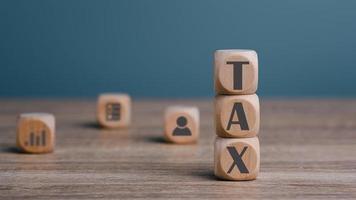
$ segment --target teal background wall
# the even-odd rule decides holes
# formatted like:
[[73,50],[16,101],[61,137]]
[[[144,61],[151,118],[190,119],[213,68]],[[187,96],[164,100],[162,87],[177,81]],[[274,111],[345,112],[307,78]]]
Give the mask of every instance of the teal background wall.
[[232,48],[247,48],[254,49],[259,53],[260,72],[259,94],[263,96],[356,96],[356,1],[348,0],[275,0],[269,1],[209,0],[67,0],[0,0],[0,96],[31,97],[94,96],[98,93],[108,91],[123,91],[139,97],[184,97],[209,96],[213,95],[212,53],[215,49]]

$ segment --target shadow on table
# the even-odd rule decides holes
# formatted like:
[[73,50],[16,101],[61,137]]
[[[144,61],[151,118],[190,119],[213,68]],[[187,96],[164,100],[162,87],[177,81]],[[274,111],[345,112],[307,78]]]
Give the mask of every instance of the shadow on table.
[[149,136],[145,138],[145,141],[152,143],[165,144],[171,145],[182,146],[196,146],[196,143],[192,143],[180,144],[175,143],[164,140],[166,139],[162,136]]
[[85,122],[78,124],[78,126],[83,128],[98,129],[102,129],[102,128],[97,122],[91,121],[87,121],[89,122]]
[[195,171],[190,174],[192,176],[200,178],[207,180],[222,180],[218,178],[214,175],[214,174],[213,170],[209,169],[203,170]]
[[147,141],[153,143],[167,144],[171,144],[167,142],[166,142],[164,138],[161,136],[153,136],[145,138],[146,140]]
[[14,153],[21,154],[23,153],[19,148],[14,146],[9,146],[11,147],[4,147],[0,148],[0,152],[7,153]]
[[206,180],[210,180],[226,182],[237,182],[235,183],[244,182],[252,182],[255,180],[242,180],[238,181],[226,180],[218,177],[214,175],[214,171],[209,169],[210,170],[199,170],[198,172],[196,171],[193,172],[189,175],[202,178]]
[[95,121],[90,121],[86,122],[78,123],[77,126],[81,128],[92,129],[94,129],[102,131],[115,132],[119,131],[126,132],[130,130],[130,128],[129,127],[117,128],[107,128],[102,126]]

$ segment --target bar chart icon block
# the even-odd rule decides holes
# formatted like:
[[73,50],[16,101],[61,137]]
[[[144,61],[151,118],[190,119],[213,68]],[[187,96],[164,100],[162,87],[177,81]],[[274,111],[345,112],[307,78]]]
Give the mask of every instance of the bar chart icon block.
[[19,116],[17,127],[17,145],[23,152],[30,153],[48,153],[54,151],[55,141],[55,119],[52,114],[42,113],[26,113]]

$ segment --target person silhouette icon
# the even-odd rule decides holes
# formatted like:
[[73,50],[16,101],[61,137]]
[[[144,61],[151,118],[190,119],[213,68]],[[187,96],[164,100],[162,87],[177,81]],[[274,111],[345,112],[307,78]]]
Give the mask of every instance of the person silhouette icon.
[[173,132],[173,136],[191,136],[192,134],[189,128],[187,126],[186,128],[187,122],[187,118],[183,116],[181,116],[177,118],[176,122],[177,126],[174,130]]

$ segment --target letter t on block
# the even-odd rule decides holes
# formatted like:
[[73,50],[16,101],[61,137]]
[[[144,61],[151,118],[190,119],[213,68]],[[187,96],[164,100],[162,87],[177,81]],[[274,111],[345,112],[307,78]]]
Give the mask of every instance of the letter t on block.
[[217,94],[253,94],[256,92],[258,83],[258,60],[257,53],[252,50],[241,50],[237,49],[235,50],[217,50],[215,53],[214,74],[215,90]]

